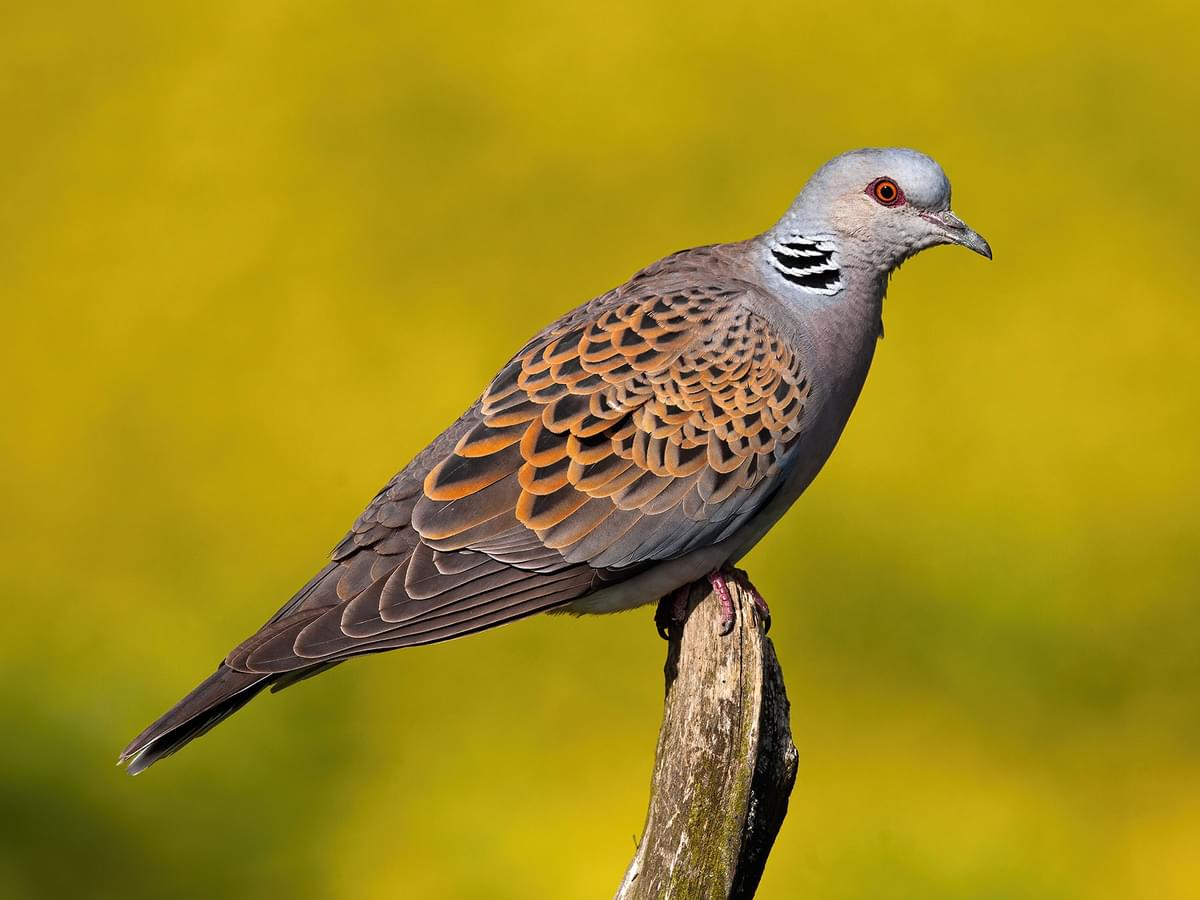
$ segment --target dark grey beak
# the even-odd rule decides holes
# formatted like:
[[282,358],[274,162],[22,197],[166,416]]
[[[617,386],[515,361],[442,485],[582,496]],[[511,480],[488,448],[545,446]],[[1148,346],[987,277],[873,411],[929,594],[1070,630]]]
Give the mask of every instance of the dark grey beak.
[[944,232],[948,242],[963,246],[991,260],[992,256],[991,248],[985,239],[949,210],[933,213],[921,213],[922,217],[936,225]]

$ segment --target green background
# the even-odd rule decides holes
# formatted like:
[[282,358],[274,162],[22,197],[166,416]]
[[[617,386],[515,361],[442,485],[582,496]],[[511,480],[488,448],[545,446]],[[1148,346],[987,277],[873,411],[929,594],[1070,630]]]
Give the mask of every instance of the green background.
[[645,611],[580,621],[545,617],[459,642],[360,661],[253,707],[136,781],[112,766],[122,744],[188,689],[310,575],[377,487],[469,402],[512,350],[545,322],[675,248],[749,236],[770,226],[820,162],[855,145],[911,145],[937,156],[955,183],[955,209],[993,243],[995,263],[949,248],[922,255],[892,280],[883,341],[862,400],[826,472],[746,562],[773,608],[802,763],[792,802],[760,898],[1181,898],[1200,897],[1200,480],[1197,473],[1198,17],[1191,4],[560,4],[414,5],[240,2],[6,4],[0,34],[0,280],[4,425],[0,432],[0,896],[7,898],[596,898],[615,890],[642,824],[661,701],[662,646]]

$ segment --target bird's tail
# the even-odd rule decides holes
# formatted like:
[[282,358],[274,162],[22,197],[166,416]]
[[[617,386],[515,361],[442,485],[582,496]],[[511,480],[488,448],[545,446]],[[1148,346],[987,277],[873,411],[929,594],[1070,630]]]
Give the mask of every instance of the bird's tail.
[[134,739],[121,753],[117,764],[126,764],[129,774],[137,774],[159,760],[173,753],[192,740],[200,736],[246,704],[275,679],[274,675],[238,672],[222,664],[214,673]]

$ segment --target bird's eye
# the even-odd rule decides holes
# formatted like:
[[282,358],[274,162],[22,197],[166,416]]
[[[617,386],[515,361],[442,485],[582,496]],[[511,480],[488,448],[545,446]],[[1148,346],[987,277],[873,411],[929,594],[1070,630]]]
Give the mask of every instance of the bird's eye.
[[882,205],[890,207],[898,206],[904,203],[905,198],[903,192],[895,181],[887,177],[875,179],[867,188],[867,193],[875,200]]

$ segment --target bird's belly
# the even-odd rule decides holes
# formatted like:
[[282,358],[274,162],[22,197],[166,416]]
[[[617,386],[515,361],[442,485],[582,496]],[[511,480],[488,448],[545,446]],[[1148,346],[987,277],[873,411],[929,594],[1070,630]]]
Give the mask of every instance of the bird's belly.
[[659,564],[629,579],[583,597],[555,610],[579,615],[617,612],[656,602],[662,597],[681,587],[697,580],[725,564],[728,559],[726,541]]

